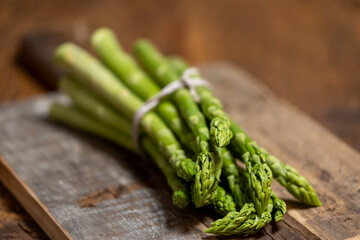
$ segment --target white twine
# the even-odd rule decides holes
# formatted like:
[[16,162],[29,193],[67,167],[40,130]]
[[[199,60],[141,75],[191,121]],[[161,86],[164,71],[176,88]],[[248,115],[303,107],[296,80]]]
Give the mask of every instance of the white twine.
[[164,98],[173,93],[177,90],[181,88],[187,88],[195,102],[199,102],[199,97],[196,91],[196,86],[205,86],[210,87],[209,82],[201,78],[198,69],[194,67],[185,70],[181,77],[177,80],[167,85],[156,95],[144,102],[144,103],[137,111],[134,115],[132,119],[132,139],[133,143],[136,148],[141,154],[141,149],[139,145],[139,129],[140,123],[144,115],[155,108]]

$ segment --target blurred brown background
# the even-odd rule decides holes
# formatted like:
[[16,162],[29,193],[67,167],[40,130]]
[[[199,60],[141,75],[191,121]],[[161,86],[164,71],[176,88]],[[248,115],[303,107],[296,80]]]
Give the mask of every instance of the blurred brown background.
[[[92,30],[98,27],[105,26],[114,29],[125,48],[130,51],[133,41],[139,37],[147,37],[154,41],[165,53],[183,55],[195,64],[200,64],[215,60],[225,60],[243,67],[271,88],[277,96],[290,102],[308,114],[358,150],[360,150],[360,6],[360,0],[278,0],[274,1],[262,0],[253,0],[192,1],[188,0],[176,1],[159,0],[155,1],[138,0],[140,1],[90,0],[72,1],[0,0],[0,102],[23,98],[42,93],[46,90],[35,80],[14,63],[14,59],[21,39],[26,35],[40,30],[65,31],[73,35],[77,40],[85,45]],[[8,238],[21,239],[42,239],[47,237],[37,226],[0,183],[0,239]]]

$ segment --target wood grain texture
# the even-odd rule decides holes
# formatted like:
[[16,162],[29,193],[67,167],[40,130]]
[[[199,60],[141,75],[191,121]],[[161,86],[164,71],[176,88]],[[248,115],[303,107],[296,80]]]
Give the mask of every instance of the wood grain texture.
[[[50,101],[58,96],[38,98],[34,100],[9,104],[1,108],[0,121],[1,127],[0,152],[9,164],[12,170],[36,195],[39,200],[70,236],[76,239],[107,239],[113,237],[143,239],[188,239],[207,237],[202,231],[212,221],[213,213],[209,216],[208,209],[197,211],[191,208],[181,210],[172,205],[170,192],[158,170],[128,153],[111,144],[82,134],[50,122],[43,117],[44,109]],[[293,107],[275,98],[270,91],[247,74],[225,64],[218,63],[202,67],[203,74],[215,85],[216,93],[224,103],[226,109],[235,120],[242,125],[251,136],[285,162],[294,166],[309,179],[316,189],[324,206],[319,208],[308,208],[298,203],[276,183],[272,184],[281,197],[287,199],[289,210],[284,222],[269,225],[255,237],[262,239],[341,239],[359,236],[358,222],[360,221],[359,184],[359,155],[353,150],[311,119]],[[15,190],[2,173],[0,178],[11,191]],[[35,218],[48,234],[46,226]]]

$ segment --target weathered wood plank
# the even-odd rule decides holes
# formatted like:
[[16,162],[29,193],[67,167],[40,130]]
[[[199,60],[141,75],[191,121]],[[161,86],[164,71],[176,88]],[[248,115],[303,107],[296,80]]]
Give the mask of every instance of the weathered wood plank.
[[[8,104],[0,108],[0,153],[7,162],[0,165],[1,179],[50,237],[61,238],[50,233],[58,226],[47,227],[31,210],[38,212],[37,207],[44,209],[43,215],[51,215],[52,219],[47,216],[47,221],[58,222],[61,226],[64,238],[66,233],[75,239],[106,239],[110,238],[161,239],[189,239],[207,237],[202,231],[212,220],[206,209],[198,211],[191,208],[180,210],[172,205],[170,192],[158,170],[134,156],[111,144],[50,122],[42,114],[49,101],[60,96],[54,95],[23,102]],[[277,99],[266,89],[250,76],[227,65],[219,63],[202,67],[204,75],[214,84],[217,95],[223,100],[225,107],[232,117],[256,140],[284,161],[294,166],[309,179],[315,187],[324,206],[319,208],[307,208],[296,202],[278,184],[274,183],[274,188],[282,198],[288,199],[289,213],[284,222],[269,225],[255,237],[262,239],[315,239],[319,238],[340,239],[359,236],[359,175],[359,155],[353,150],[306,116],[289,105]],[[38,199],[38,206],[30,205],[31,199]],[[22,194],[21,189],[29,194]]]

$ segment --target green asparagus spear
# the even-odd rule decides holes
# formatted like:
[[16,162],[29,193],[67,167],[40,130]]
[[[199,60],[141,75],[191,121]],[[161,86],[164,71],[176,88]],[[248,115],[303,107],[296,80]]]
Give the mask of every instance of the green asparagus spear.
[[[88,114],[80,110],[71,106],[67,107],[53,102],[49,112],[49,117],[52,119],[82,130],[104,138],[114,142],[134,152],[137,152],[131,141],[129,141],[129,137],[118,132],[116,128],[113,128],[109,125],[104,125],[101,120],[90,118],[93,116],[97,116],[97,110],[95,107],[92,113]],[[144,149],[151,157],[155,163],[165,176],[170,187],[173,191],[173,203],[180,208],[184,208],[190,203],[191,199],[190,193],[188,188],[186,182],[179,178],[173,168],[168,163],[151,139],[146,136],[142,138],[142,146]],[[103,108],[107,108],[105,105]],[[117,118],[121,118],[119,115]]]
[[[194,185],[192,188],[193,201],[196,207],[200,207],[211,203],[211,200],[215,191],[219,180],[216,176],[217,170],[215,169],[217,165],[215,156],[216,155],[210,152],[209,131],[204,117],[197,105],[192,98],[188,90],[184,89],[179,89],[174,93],[172,95],[173,99],[189,127],[193,133],[197,140],[197,149],[199,154],[195,164],[195,176]],[[166,60],[156,48],[149,42],[145,40],[139,40],[135,45],[135,54],[141,63],[158,81],[161,86],[165,86],[170,83],[177,80],[176,73],[171,69]]]
[[74,106],[80,109],[102,123],[110,126],[117,130],[125,136],[127,137],[129,142],[131,141],[131,125],[128,119],[123,117],[114,111],[114,110],[88,91],[75,80],[74,77],[67,76],[62,78],[59,82],[59,88],[69,96],[72,100]]
[[216,190],[216,192],[213,199],[212,200],[212,204],[216,212],[224,216],[228,213],[234,211],[236,211],[236,205],[232,197],[229,193],[227,193],[225,189],[220,186],[218,186]]
[[102,124],[100,124],[95,120],[92,119],[88,116],[82,113],[77,109],[71,106],[63,106],[55,102],[51,107],[49,111],[49,118],[53,119],[71,126],[93,134],[97,135],[114,142],[118,144],[131,151],[136,152],[136,150],[133,145],[129,140],[128,136],[122,134],[118,134],[117,132],[111,130]]
[[[143,100],[147,100],[160,92],[160,88],[137,64],[132,58],[131,56],[124,52],[115,35],[110,29],[104,28],[100,28],[93,33],[91,40],[92,45],[96,52],[107,67],[115,73],[129,88]],[[156,108],[156,110],[159,115],[179,139],[182,144],[194,151],[191,141],[192,135],[187,127],[183,122],[175,106],[170,101],[162,101]]]
[[[62,67],[77,78],[85,86],[92,89],[92,91],[96,92],[99,98],[101,98],[130,119],[136,111],[140,108],[143,102],[129,91],[117,78],[98,61],[84,50],[72,43],[65,43],[56,49],[55,60],[58,65]],[[177,172],[178,176],[186,180],[193,180],[194,172],[194,162],[190,159],[188,159],[172,132],[158,116],[151,111],[142,118],[141,125],[143,130],[157,145]]]
[[239,212],[233,211],[234,212],[229,212],[225,217],[217,220],[212,223],[211,222],[211,227],[205,230],[206,233],[210,233],[214,234],[225,235],[239,234],[243,232],[241,228],[239,231],[239,227],[241,227],[247,220],[252,218],[256,215],[256,211],[254,205],[251,203],[246,203],[241,209]]
[[276,157],[269,154],[263,149],[262,150],[266,155],[266,162],[271,169],[276,180],[283,186],[296,198],[302,202],[309,205],[316,206],[320,206],[322,205],[316,194],[315,190],[313,188],[304,176],[300,175],[296,169],[288,165],[283,163],[278,159]]
[[246,160],[240,157],[248,151],[249,147],[252,152],[256,152],[262,158],[260,159],[265,159],[266,164],[269,166],[275,179],[282,185],[296,198],[302,202],[309,205],[316,206],[321,206],[321,203],[318,198],[313,188],[304,177],[297,172],[297,170],[290,166],[282,163],[279,159],[267,153],[265,149],[261,148],[245,134],[245,133],[236,123],[232,122],[231,129],[233,132],[235,137],[232,140],[230,145],[232,150],[234,151],[234,155],[240,159],[244,161]]
[[[204,114],[210,121],[210,135],[214,141],[215,145],[219,147],[224,147],[228,145],[233,135],[230,129],[231,122],[227,114],[223,111],[223,107],[220,101],[214,96],[212,92],[208,87],[203,86],[199,86],[195,88],[198,95],[199,95],[201,108]],[[177,77],[180,77],[185,70],[189,68],[188,64],[182,59],[178,57],[169,57],[168,61],[170,65],[177,73]],[[199,75],[195,77],[200,77]]]
[[252,234],[257,232],[271,221],[271,213],[273,206],[272,200],[270,200],[265,212],[264,210],[260,218],[256,213],[255,206],[251,203],[246,203],[239,212],[234,211],[229,213],[223,218],[219,219],[212,223],[211,222],[211,227],[205,230],[206,233],[210,233],[219,235],[223,235],[246,234],[244,233]]

